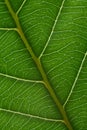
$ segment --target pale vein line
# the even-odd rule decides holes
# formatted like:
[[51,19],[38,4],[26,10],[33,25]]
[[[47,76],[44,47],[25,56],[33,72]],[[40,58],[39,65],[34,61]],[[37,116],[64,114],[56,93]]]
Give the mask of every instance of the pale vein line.
[[11,30],[16,31],[17,31],[17,28],[0,28],[0,30],[13,31]]
[[21,10],[22,9],[24,5],[27,0],[24,0],[20,7],[17,11],[16,14],[18,15]]
[[40,83],[44,84],[44,82],[43,81],[31,80],[20,78],[13,76],[1,73],[0,72],[0,76],[2,76],[13,79],[20,81],[28,82],[35,83]]
[[34,118],[47,121],[56,122],[60,122],[64,123],[64,121],[63,120],[59,120],[55,119],[47,118],[42,117],[33,115],[32,114],[28,114],[24,113],[11,110],[7,110],[7,109],[0,108],[0,111],[6,112],[14,114],[18,114],[19,115],[28,117],[33,118]]
[[87,52],[86,52],[83,58],[80,66],[77,74],[73,84],[68,96],[63,106],[64,108],[65,106],[68,102],[71,96],[76,84],[80,74],[84,63],[87,55]]
[[40,59],[44,53],[48,45],[53,34],[55,28],[58,20],[63,8],[65,1],[66,0],[63,0],[59,10],[56,18],[54,23],[50,34],[47,41],[45,46],[40,55],[39,58]]

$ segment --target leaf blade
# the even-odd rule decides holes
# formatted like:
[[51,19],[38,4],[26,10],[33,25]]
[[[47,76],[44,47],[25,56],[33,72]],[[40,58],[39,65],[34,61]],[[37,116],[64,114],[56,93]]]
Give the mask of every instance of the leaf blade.
[[[79,10],[78,6],[77,8],[78,2],[79,1],[75,2],[71,1],[67,1],[64,8],[58,24],[57,23],[58,28],[56,27],[53,35],[49,45],[45,53],[42,58],[42,62],[46,71],[48,73],[47,75],[56,92],[57,96],[61,98],[61,100],[60,98],[62,105],[64,101],[66,96],[67,96],[68,92],[71,88],[71,85],[75,76],[76,76],[77,71],[78,67],[81,62],[83,54],[87,50],[86,45],[86,40],[85,35],[87,35],[83,32],[82,34],[79,30],[80,29],[85,28],[81,26],[77,26],[79,21],[78,20],[78,11],[76,15],[75,15],[74,11],[73,14],[70,6],[73,5],[73,7],[75,10]],[[79,120],[76,125],[75,120],[80,118],[76,117],[76,119],[73,117],[79,112],[75,109],[75,114],[72,110],[75,108],[73,106],[74,103],[71,101],[73,97],[75,102],[76,107],[78,105],[83,101],[85,104],[86,105],[85,98],[86,100],[86,96],[85,95],[80,98],[81,100],[81,102],[78,104],[78,103],[76,104],[76,99],[77,101],[79,100],[78,95],[79,97],[81,93],[75,95],[74,92],[76,91],[74,90],[73,94],[70,99],[69,102],[66,107],[66,110],[69,115],[70,119],[74,118],[74,122],[73,120],[71,120],[76,130],[77,129],[83,129],[84,127],[85,126],[80,127],[79,123],[78,125]],[[9,85],[13,87],[18,84],[18,81],[15,82],[11,81],[10,84],[6,85],[4,82],[6,81],[7,83],[7,79],[5,78],[1,78],[0,76],[1,87],[2,85],[1,91],[3,91],[3,85],[8,86],[8,90],[9,90]],[[1,63],[2,69],[1,67],[0,71],[4,72],[3,71],[7,73],[7,70],[5,61],[3,56],[1,56],[0,59],[2,60]],[[70,26],[67,26],[66,25],[67,19],[66,19],[68,15],[69,17],[68,21],[71,22],[72,19],[73,19],[74,22],[78,22],[74,24],[77,30],[74,29],[72,25],[73,25],[72,22]],[[7,91],[0,100],[4,101],[4,107],[7,106],[7,102],[6,104],[7,96]],[[58,50],[60,49],[60,53],[56,54],[56,53],[53,53],[53,55],[49,55],[49,57],[46,56],[46,53],[52,52],[52,50],[55,52],[55,49]],[[69,80],[70,78],[70,83],[68,83],[68,86],[66,92],[62,91],[62,88],[65,88],[63,85],[64,82],[65,84],[64,83],[65,87],[67,83],[67,79]],[[46,105],[49,104],[51,108],[56,110],[55,106],[54,104],[54,108],[51,106],[55,103],[50,102],[50,96],[48,100],[48,103],[44,105],[48,106]],[[53,126],[55,126],[55,130],[59,128],[60,130],[67,129],[63,127],[62,128],[63,124],[61,126],[57,126],[56,127],[54,123]],[[81,15],[84,14],[85,10],[85,6],[80,6],[80,9],[84,7],[84,11],[82,14],[80,10],[79,12],[79,16],[83,16]],[[70,72],[69,74],[67,70],[71,70],[71,68],[73,68],[72,71],[72,77],[69,78],[70,75],[71,77],[71,73]],[[39,73],[35,71],[37,70],[33,71],[31,78],[32,77],[33,79],[33,75]],[[11,96],[13,97],[14,93],[10,90],[9,96]],[[70,46],[67,46],[67,42],[68,43],[72,43],[71,40],[72,42],[74,38],[76,38],[73,43],[73,46],[72,44],[68,44]],[[22,92],[23,90],[23,85],[26,86],[31,85],[29,84],[24,84],[21,86]],[[10,123],[14,116],[12,116],[6,125],[7,125],[8,127],[9,121]],[[21,75],[24,79],[25,78],[25,74],[19,75],[19,72],[18,74],[19,78]],[[62,75],[62,72],[64,71],[67,65],[66,73],[67,72],[67,76],[65,76],[66,75],[65,71]],[[35,80],[37,76],[40,81],[41,78],[39,74],[34,78]],[[79,5],[85,5],[85,4],[84,0],[83,2],[79,3]],[[8,101],[10,101],[10,106],[8,106],[9,108],[12,104],[12,102],[8,97]],[[63,21],[61,25],[61,18],[62,19],[65,18],[65,22]],[[57,76],[58,71],[60,73],[61,71],[61,76]],[[52,123],[50,128],[50,126],[46,129],[52,129],[52,125]],[[37,125],[38,126],[35,126],[36,129],[42,127]],[[76,64],[76,69],[74,65],[70,65],[70,61],[71,63],[72,64]],[[61,33],[64,39],[62,41],[61,39]],[[52,42],[55,43],[53,47],[49,46],[52,45]],[[62,70],[61,70],[62,66],[65,66],[64,70]],[[56,31],[59,29],[61,28],[64,31],[59,30],[59,32]],[[61,89],[59,86],[57,90],[57,84],[62,87]],[[21,90],[16,88],[15,91],[16,93],[18,89],[21,92]],[[32,124],[32,126],[28,128],[30,129],[34,128]],[[2,37],[6,35],[5,34],[3,35],[2,31],[1,33]],[[58,46],[58,40],[60,44],[62,42],[62,44]],[[64,94],[62,93],[65,93],[63,97],[63,98],[60,96]],[[81,20],[83,18],[80,18],[80,23],[81,22],[83,23]],[[38,90],[38,86],[41,87],[41,84],[40,86],[38,85],[36,90]],[[42,109],[46,112],[48,110],[44,109]],[[17,74],[17,72],[16,72],[14,76],[18,75]],[[26,78],[28,78],[30,79],[27,74]],[[64,30],[67,28],[71,30]],[[72,34],[71,36],[67,37],[67,36],[71,34]],[[7,61],[9,61],[10,63],[10,61],[7,57]],[[28,91],[30,90],[26,89],[26,93]],[[53,116],[49,114],[48,114],[47,116]],[[61,120],[61,117],[58,113],[58,115],[60,118]],[[5,43],[4,38],[2,41]],[[43,3],[43,1],[42,3],[38,3],[39,5]],[[31,65],[30,63],[30,66],[34,65],[34,63]],[[10,74],[12,70],[10,71],[8,71]],[[84,124],[84,122],[81,122],[81,124]],[[85,108],[85,114],[86,112],[86,107]],[[42,1],[38,0],[38,2],[40,2]],[[63,82],[63,78],[65,78],[65,79]],[[71,110],[73,114],[69,113],[71,112]],[[84,120],[85,122],[85,118],[82,118]],[[63,25],[63,29],[61,26],[62,25]],[[13,57],[11,52],[10,56],[11,55]],[[83,64],[82,71],[84,66]],[[13,94],[11,95],[10,94],[11,92]],[[14,125],[15,127],[16,130],[16,125]],[[79,44],[81,43],[85,43],[83,44]],[[82,76],[82,72],[81,70],[81,74]],[[79,82],[80,82],[79,78],[78,81]],[[50,95],[48,94],[46,93],[46,95]],[[4,96],[6,97],[4,100]],[[16,109],[14,105],[13,108],[15,108]],[[57,118],[55,113],[55,117]],[[25,7],[27,4],[26,2]],[[14,63],[16,62],[11,61]],[[12,72],[15,72],[15,68],[14,71]],[[71,109],[72,106],[73,108],[73,109]],[[80,111],[81,109],[79,108],[78,106],[79,109]],[[32,3],[31,0],[30,3]],[[53,3],[52,6],[54,6]],[[60,39],[58,37],[59,35]],[[35,48],[35,46],[32,47]],[[62,61],[63,59],[64,61],[64,62]],[[12,63],[8,64],[11,65],[11,64]],[[68,68],[70,67],[71,67],[70,69]],[[55,76],[53,74],[54,72]],[[63,75],[64,75],[64,77],[62,77]],[[21,95],[21,93],[20,94],[17,95]],[[15,102],[17,100],[16,98]],[[16,104],[16,103],[17,102],[13,103]],[[34,109],[33,112],[35,112]],[[2,128],[5,129],[5,127]],[[26,129],[26,127],[23,128]],[[41,128],[44,129],[44,128],[45,127]],[[20,15],[21,17],[21,12]],[[64,35],[65,32],[65,37]],[[5,51],[4,47],[3,48]],[[64,46],[64,51],[63,49]],[[8,56],[10,59],[9,55]],[[59,70],[60,67],[60,72]],[[61,81],[62,83],[59,82]],[[21,129],[24,127],[20,128]],[[70,12],[70,16],[69,14]],[[74,50],[75,48],[75,52]],[[64,59],[65,57],[65,61]],[[55,61],[56,59],[56,63]],[[59,63],[58,61],[59,59]],[[4,68],[3,66],[4,64]],[[60,88],[60,92],[59,90]],[[84,97],[84,101],[83,99]]]

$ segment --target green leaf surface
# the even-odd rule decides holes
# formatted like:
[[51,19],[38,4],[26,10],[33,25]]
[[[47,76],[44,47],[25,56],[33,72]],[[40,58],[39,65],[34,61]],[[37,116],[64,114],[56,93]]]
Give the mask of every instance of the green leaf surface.
[[0,130],[87,130],[87,1],[85,0],[14,0],[0,0]]

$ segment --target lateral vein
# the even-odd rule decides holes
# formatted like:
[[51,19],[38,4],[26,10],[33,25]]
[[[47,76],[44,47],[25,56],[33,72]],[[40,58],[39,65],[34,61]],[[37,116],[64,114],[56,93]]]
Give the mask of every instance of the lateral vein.
[[84,55],[84,56],[81,63],[78,71],[75,79],[70,91],[68,96],[63,106],[64,107],[65,107],[69,100],[72,94],[76,84],[80,74],[84,63],[87,55],[87,51]]
[[42,81],[32,80],[20,78],[6,74],[0,73],[0,76],[2,76],[13,79],[20,81],[28,82],[35,83],[40,83],[44,84],[44,82]]
[[2,30],[5,31],[3,30],[10,31],[17,31],[17,28],[0,28],[0,30]]
[[51,32],[45,45],[39,57],[39,60],[41,58],[45,51],[50,41],[52,36],[57,23],[63,8],[65,1],[66,0],[63,0],[59,10],[56,18],[52,28]]
[[64,121],[62,120],[60,120],[48,118],[37,116],[30,114],[28,114],[21,112],[10,110],[5,109],[1,108],[0,107],[0,111],[6,112],[19,115],[28,117],[33,118],[34,118],[46,121],[55,122],[60,122],[64,123]]
[[22,9],[24,5],[27,0],[24,0],[19,8],[16,13],[18,16],[19,13]]

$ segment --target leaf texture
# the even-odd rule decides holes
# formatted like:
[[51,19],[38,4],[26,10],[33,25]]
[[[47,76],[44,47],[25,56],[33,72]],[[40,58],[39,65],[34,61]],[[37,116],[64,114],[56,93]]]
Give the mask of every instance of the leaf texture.
[[0,0],[0,129],[3,130],[87,130],[87,67],[87,4],[87,0],[14,0]]

